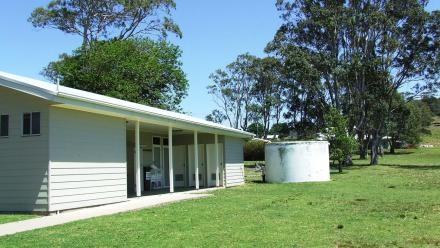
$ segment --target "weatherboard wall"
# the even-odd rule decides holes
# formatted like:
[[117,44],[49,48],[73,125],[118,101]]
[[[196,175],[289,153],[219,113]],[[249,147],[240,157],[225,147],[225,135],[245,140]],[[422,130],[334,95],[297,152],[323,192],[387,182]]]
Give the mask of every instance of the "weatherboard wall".
[[[0,211],[47,211],[48,203],[48,156],[49,103],[36,97],[28,95],[2,87],[0,87],[0,114],[5,114],[9,115],[9,137],[0,137]],[[22,115],[26,112],[41,112],[40,135],[30,136],[26,137],[22,135]]]
[[49,211],[53,211],[98,205],[124,201],[127,199],[126,124],[124,119],[55,107],[50,107],[50,147],[49,206]]
[[244,176],[244,156],[243,154],[244,140],[239,138],[227,137],[227,135],[224,139],[225,149],[225,183],[226,187],[229,187],[241,185],[245,183]]

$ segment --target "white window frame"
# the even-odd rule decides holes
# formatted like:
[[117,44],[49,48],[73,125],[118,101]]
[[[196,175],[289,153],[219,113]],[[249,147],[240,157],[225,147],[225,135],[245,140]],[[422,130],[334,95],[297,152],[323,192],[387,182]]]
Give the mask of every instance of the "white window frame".
[[[33,111],[31,112],[24,112],[21,116],[21,131],[22,137],[26,137],[39,136],[41,135],[41,119],[42,113],[38,111]],[[32,131],[32,114],[35,113],[40,113],[40,130],[39,134],[33,134]],[[30,133],[28,134],[24,134],[24,115],[26,114],[30,114]]]
[[1,116],[8,116],[8,135],[6,136],[2,136],[0,132],[0,138],[9,138],[10,136],[10,125],[11,115],[7,113],[0,113],[0,129],[1,127]]
[[[159,153],[160,159],[160,165],[159,165],[162,172],[162,188],[164,188],[166,184],[165,175],[165,151],[164,153],[165,148],[168,148],[169,150],[169,146],[164,144],[164,139],[168,139],[168,137],[153,135],[151,141],[152,139],[152,155],[153,159],[155,158],[155,154],[154,147],[159,148],[160,154]],[[154,144],[154,138],[159,138],[160,140],[160,144]]]

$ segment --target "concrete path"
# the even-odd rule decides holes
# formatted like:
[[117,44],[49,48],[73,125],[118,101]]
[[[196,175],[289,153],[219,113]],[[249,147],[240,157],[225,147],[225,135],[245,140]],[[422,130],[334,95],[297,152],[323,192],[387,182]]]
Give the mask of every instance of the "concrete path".
[[137,198],[129,198],[129,201],[118,203],[82,209],[74,210],[50,216],[39,217],[32,219],[9,223],[0,225],[0,236],[10,235],[12,234],[63,224],[75,221],[124,212],[155,207],[162,205],[186,200],[202,198],[210,196],[212,195],[207,193],[214,189],[201,189],[203,190],[172,193],[149,196],[145,196]]

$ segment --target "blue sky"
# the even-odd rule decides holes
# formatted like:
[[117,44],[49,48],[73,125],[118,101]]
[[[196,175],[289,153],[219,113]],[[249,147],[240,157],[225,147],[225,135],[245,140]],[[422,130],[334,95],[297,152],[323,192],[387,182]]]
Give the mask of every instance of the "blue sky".
[[[222,68],[235,59],[237,55],[248,52],[258,56],[264,56],[263,50],[265,46],[272,38],[280,24],[279,14],[275,8],[275,0],[176,0],[177,8],[173,16],[183,32],[183,39],[170,38],[170,41],[180,46],[183,51],[182,61],[184,70],[190,83],[188,94],[182,105],[185,111],[189,112],[194,116],[203,118],[216,107],[211,96],[207,94],[206,86],[210,83],[209,75],[218,68]],[[38,73],[51,61],[55,61],[60,53],[69,53],[81,44],[81,40],[78,36],[65,34],[58,30],[33,28],[27,19],[34,8],[47,5],[48,0],[17,0],[3,2],[0,11],[0,70],[16,74],[39,79],[45,79]],[[440,9],[440,0],[432,0],[429,6],[429,10]]]

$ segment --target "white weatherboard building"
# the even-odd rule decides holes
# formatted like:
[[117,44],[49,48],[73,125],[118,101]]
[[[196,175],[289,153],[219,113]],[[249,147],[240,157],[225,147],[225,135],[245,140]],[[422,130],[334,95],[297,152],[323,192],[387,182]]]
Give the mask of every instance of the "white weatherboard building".
[[142,195],[143,191],[160,189],[172,192],[178,187],[193,188],[198,189],[202,187],[229,187],[244,184],[243,144],[246,139],[252,138],[253,134],[234,129],[185,115],[40,81],[0,72],[0,211],[27,211],[50,212],[126,201],[128,197]]

